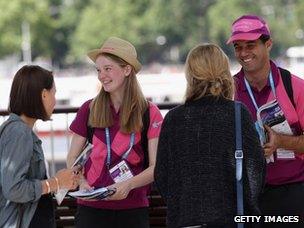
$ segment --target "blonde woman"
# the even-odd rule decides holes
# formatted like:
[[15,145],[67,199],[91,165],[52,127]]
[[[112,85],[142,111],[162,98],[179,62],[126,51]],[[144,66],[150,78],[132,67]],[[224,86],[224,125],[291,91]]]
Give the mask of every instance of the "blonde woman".
[[[93,128],[93,150],[84,170],[84,177],[80,187],[88,189],[109,186],[116,189],[116,193],[105,200],[88,201],[78,200],[79,207],[76,217],[76,227],[125,227],[140,228],[149,227],[148,206],[147,194],[148,186],[153,180],[154,167],[158,140],[162,119],[159,109],[153,104],[146,101],[138,84],[136,74],[141,70],[141,65],[137,58],[137,54],[133,45],[129,42],[116,37],[109,37],[99,49],[91,51],[87,54],[95,64],[99,80],[102,85],[100,93],[92,100],[85,102],[79,110],[75,119],[69,128],[74,132],[67,162],[69,167],[79,154],[88,137],[87,124]],[[141,132],[144,126],[143,116],[147,108],[149,111],[150,125],[145,136],[148,140],[148,150],[145,154],[142,144]],[[112,169],[116,164],[121,167],[119,175]],[[148,166],[144,165],[147,160]]]
[[[234,100],[233,102],[234,84],[230,72],[228,58],[220,48],[213,44],[200,44],[192,49],[188,55],[185,66],[187,83],[186,100],[184,104],[172,110],[167,114],[163,123],[159,141],[155,171],[155,180],[161,194],[167,203],[168,211],[167,223],[168,227],[186,227],[190,226],[201,227],[234,227],[233,218],[236,213],[235,160],[234,155],[235,149]],[[264,157],[249,112],[242,106],[241,110],[244,157],[244,170],[245,214],[259,215],[257,201],[263,185],[264,175]]]

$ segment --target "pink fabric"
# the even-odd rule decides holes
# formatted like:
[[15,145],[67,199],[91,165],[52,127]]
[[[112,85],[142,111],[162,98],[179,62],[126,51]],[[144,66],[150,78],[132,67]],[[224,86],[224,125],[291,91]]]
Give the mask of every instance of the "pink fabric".
[[250,31],[263,28],[266,25],[259,20],[255,18],[256,19],[247,18],[243,18],[234,23],[232,27],[232,31],[233,33],[240,32],[250,32]]
[[257,40],[262,34],[265,35],[270,36],[270,31],[268,26],[266,22],[261,18],[255,15],[243,15],[235,21],[232,25],[232,27],[231,32],[232,32],[231,36],[227,42],[227,44],[228,44],[234,41],[241,40]]
[[87,172],[86,175],[87,180],[89,185],[94,185],[95,182],[97,182],[99,177],[101,176],[103,167],[103,166],[99,164],[105,164],[106,160],[106,153],[98,153],[101,151],[105,151],[106,149],[106,145],[100,140],[95,136],[93,136],[93,140],[94,144],[93,150],[90,156],[90,160],[95,161],[91,164],[90,168],[90,172]]
[[227,42],[227,44],[231,43],[238,40],[255,40],[260,39],[258,38],[262,35],[261,34],[255,33],[244,33],[246,34],[241,33],[240,34],[236,34],[231,37]]
[[[106,165],[106,159],[107,153],[105,135],[104,129],[99,128],[94,130],[93,141],[94,148],[91,155],[85,167],[85,175],[90,186],[101,187],[110,185],[114,183],[109,174]],[[132,190],[126,199],[118,201],[86,201],[78,200],[79,205],[80,204],[97,208],[112,209],[126,209],[142,207],[148,207],[148,202],[147,197],[148,185],[140,188]],[[113,115],[114,125],[110,127],[111,149],[111,164],[114,164],[120,161],[121,155],[129,148],[130,138],[130,134],[125,134],[119,131],[119,111],[117,114],[112,107],[111,110]],[[143,169],[143,163],[144,157],[141,145],[141,133],[136,131],[135,138],[135,143],[127,159],[130,167],[135,175],[139,174]],[[77,115],[70,127],[73,132],[86,138],[87,132],[87,121],[89,113],[89,100],[82,105],[77,113]],[[150,114],[150,126],[148,130],[148,139],[157,138],[159,135],[163,118],[157,106],[149,102]]]

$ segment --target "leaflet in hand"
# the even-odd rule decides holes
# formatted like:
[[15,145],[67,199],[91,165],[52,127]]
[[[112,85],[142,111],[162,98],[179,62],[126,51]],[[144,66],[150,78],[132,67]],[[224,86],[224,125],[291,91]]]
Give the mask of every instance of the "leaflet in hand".
[[82,167],[84,166],[88,159],[92,151],[93,145],[91,143],[87,143],[84,148],[80,155],[77,158],[73,164],[72,167],[74,167],[78,165],[80,165]]
[[[73,164],[72,167],[79,165],[82,167],[84,166],[90,155],[92,151],[93,145],[91,143],[87,143],[84,147],[83,151],[81,153],[77,158]],[[60,205],[66,195],[68,191],[67,189],[60,189],[55,195],[56,200],[58,205]]]
[[[267,103],[260,107],[257,112],[257,121],[261,130],[259,136],[260,134],[260,139],[263,144],[267,142],[266,134],[265,133],[264,124],[267,125],[272,128],[275,132],[284,134],[289,135],[293,135],[292,131],[287,121],[281,108],[276,100]],[[277,152],[277,158],[280,159],[294,159],[295,157],[294,152],[290,150],[286,150],[281,148],[278,148],[276,152]],[[267,159],[267,162],[274,162],[273,155]]]
[[117,191],[115,189],[111,189],[103,187],[101,188],[95,189],[90,191],[88,190],[81,190],[73,192],[69,192],[68,194],[73,197],[76,198],[85,200],[87,199],[91,199],[100,200],[112,195]]

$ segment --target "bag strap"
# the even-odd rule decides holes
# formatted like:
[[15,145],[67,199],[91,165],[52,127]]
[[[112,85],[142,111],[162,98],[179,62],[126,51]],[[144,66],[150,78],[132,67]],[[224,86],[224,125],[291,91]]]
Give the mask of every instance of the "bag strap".
[[[236,146],[235,154],[236,164],[236,175],[237,203],[237,215],[243,215],[244,213],[243,192],[243,180],[242,176],[243,166],[243,159],[242,138],[241,117],[241,105],[239,102],[235,102],[235,134],[236,142],[235,140]],[[239,223],[237,228],[242,228],[245,224]]]
[[291,79],[291,73],[287,70],[279,67],[279,68],[281,75],[282,80],[284,85],[285,90],[293,106],[295,107],[295,104],[293,96],[293,91]]
[[[149,103],[148,106],[144,113],[142,118],[143,124],[143,128],[141,132],[141,143],[144,154],[144,161],[143,165],[144,169],[148,167],[149,165],[148,145],[148,140],[147,135],[150,123],[150,116]],[[94,131],[94,127],[93,129],[87,122],[87,141],[92,144],[92,140]]]
[[87,122],[87,141],[91,144],[92,144],[92,140],[94,131],[94,127],[93,129]]
[[150,124],[150,116],[149,103],[148,106],[143,115],[142,122],[143,120],[143,128],[141,132],[141,143],[144,154],[144,158],[143,167],[145,169],[149,166],[149,162],[148,145],[148,139],[147,135]]

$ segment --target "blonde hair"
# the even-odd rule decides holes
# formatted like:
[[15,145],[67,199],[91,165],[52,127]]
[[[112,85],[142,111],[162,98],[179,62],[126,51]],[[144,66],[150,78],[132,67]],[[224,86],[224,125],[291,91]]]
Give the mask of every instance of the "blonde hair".
[[204,96],[212,95],[217,97],[220,96],[229,99],[233,99],[234,89],[234,84],[232,76],[230,72],[229,63],[228,57],[226,55],[218,45],[212,44],[200,44],[193,48],[189,53],[186,60],[185,70],[187,82],[186,96],[185,94],[186,101],[196,100]]
[[[120,108],[120,130],[125,133],[128,133],[141,131],[143,125],[142,121],[142,117],[145,111],[148,106],[148,103],[145,98],[138,83],[134,67],[122,59],[114,55],[106,53],[100,54],[112,60],[118,64],[122,67],[129,65],[133,68],[129,76],[125,78],[125,86],[122,104]],[[99,93],[93,100],[90,105],[89,125],[92,127],[101,128],[111,127],[113,124],[113,120],[112,113],[110,107],[110,94],[102,88]]]

